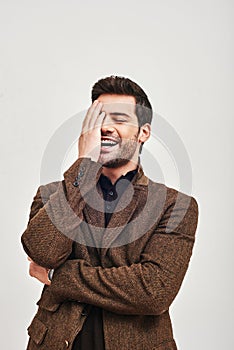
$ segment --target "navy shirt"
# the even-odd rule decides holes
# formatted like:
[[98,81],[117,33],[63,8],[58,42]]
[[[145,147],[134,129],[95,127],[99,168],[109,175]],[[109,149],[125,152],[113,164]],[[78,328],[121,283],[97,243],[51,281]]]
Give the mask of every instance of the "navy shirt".
[[[77,335],[73,344],[72,350],[105,350],[102,314],[102,308],[95,306],[91,306],[91,307],[82,329]],[[137,169],[135,169],[122,176],[113,184],[111,182],[108,177],[102,174],[101,175],[98,182],[102,190],[104,201],[105,199],[105,227],[107,226],[110,220],[118,201],[123,193],[126,189],[132,179],[137,172]],[[98,255],[98,251],[96,248],[97,253]]]

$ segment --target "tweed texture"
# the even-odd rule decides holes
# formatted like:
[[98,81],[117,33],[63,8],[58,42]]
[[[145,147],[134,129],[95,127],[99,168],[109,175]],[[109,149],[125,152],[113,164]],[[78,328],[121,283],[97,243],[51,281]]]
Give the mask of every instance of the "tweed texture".
[[[194,198],[159,183],[154,183],[145,176],[141,167],[133,180],[134,193],[131,200],[125,208],[120,206],[128,199],[128,193],[124,194],[120,202],[118,211],[113,214],[107,228],[113,228],[113,230],[104,230],[104,212],[88,205],[95,195],[94,189],[101,172],[100,165],[88,159],[78,159],[64,174],[64,180],[55,182],[39,187],[32,204],[27,227],[21,238],[25,252],[39,265],[55,269],[51,286],[44,286],[41,297],[37,303],[38,309],[28,329],[29,339],[27,350],[54,350],[71,349],[73,341],[84,323],[90,304],[103,308],[103,322],[105,346],[106,350],[124,349],[129,350],[176,350],[169,312],[169,308],[180,288],[188,267],[193,248],[198,218],[198,205]],[[82,178],[77,187],[73,186],[75,178],[81,173],[82,164]],[[99,198],[100,208],[104,205]],[[94,248],[95,244],[98,248],[98,252]],[[140,222],[135,219],[141,218]]]

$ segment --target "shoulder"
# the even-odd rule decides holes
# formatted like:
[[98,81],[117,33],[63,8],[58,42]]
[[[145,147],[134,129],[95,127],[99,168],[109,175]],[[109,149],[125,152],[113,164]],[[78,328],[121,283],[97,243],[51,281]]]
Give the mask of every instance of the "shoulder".
[[51,195],[56,192],[59,186],[64,186],[64,180],[60,181],[55,181],[45,184],[41,185],[38,187],[36,195],[35,194],[34,199],[37,198],[41,198],[41,199],[44,203],[47,202]]
[[171,187],[170,187],[165,184],[153,181],[149,179],[148,185],[148,189],[149,191],[153,191],[155,195],[155,199],[165,198],[164,199],[164,209],[165,211],[170,209],[173,208],[178,209],[176,210],[182,209],[190,212],[197,217],[198,216],[199,208],[197,199],[191,194],[188,194]]

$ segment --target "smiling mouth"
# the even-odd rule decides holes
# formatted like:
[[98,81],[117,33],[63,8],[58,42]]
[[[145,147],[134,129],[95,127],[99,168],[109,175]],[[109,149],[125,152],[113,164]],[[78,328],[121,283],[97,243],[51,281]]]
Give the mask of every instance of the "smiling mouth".
[[112,151],[112,150],[115,149],[115,145],[116,147],[119,143],[119,141],[115,139],[107,137],[102,137],[101,140],[101,153],[104,153]]
[[103,147],[107,148],[116,146],[119,142],[116,140],[108,138],[102,138],[101,141],[101,147]]

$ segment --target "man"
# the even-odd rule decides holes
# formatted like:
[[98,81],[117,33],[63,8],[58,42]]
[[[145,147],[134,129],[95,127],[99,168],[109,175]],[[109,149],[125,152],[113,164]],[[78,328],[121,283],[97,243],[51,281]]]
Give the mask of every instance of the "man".
[[150,127],[152,116],[152,108],[146,94],[137,84],[126,78],[112,76],[99,80],[94,86],[92,92],[92,104],[88,111],[84,120],[80,137],[78,158],[64,174],[64,180],[40,186],[32,204],[28,225],[22,236],[22,243],[30,261],[30,275],[36,278],[44,284],[42,295],[38,303],[38,310],[28,329],[29,337],[28,350],[57,350],[61,349],[110,350],[122,349],[149,350],[176,350],[169,313],[169,308],[178,292],[187,269],[192,252],[198,217],[198,207],[195,199],[162,184],[151,181],[144,175],[139,159],[142,147],[150,136]]

